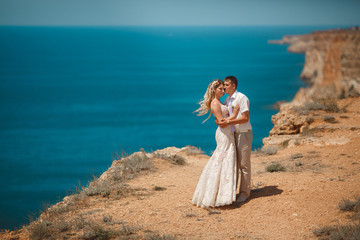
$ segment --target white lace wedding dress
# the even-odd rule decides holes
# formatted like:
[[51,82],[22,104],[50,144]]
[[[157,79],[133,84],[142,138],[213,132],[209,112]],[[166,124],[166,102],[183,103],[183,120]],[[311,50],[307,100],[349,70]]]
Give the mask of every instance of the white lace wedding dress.
[[[232,133],[230,126],[223,128],[218,127],[216,131],[216,140],[217,146],[210,159],[206,165],[201,175],[192,200],[192,203],[202,207],[214,207],[228,205],[236,200],[236,151],[233,131]],[[225,119],[229,114],[228,108],[223,104],[221,107],[222,114]]]

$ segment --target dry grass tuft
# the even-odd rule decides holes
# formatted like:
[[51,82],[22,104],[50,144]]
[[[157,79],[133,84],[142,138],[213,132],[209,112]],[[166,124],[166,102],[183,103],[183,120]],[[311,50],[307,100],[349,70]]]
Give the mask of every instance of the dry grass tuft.
[[186,146],[186,149],[181,152],[183,152],[187,155],[197,155],[204,154],[204,150],[203,152],[200,147],[198,148],[194,146]]
[[158,186],[154,186],[153,190],[154,189],[156,191],[164,191],[168,188]]
[[268,155],[273,155],[277,153],[278,149],[277,147],[269,146],[268,147],[264,147],[261,149],[261,153]]
[[91,222],[91,224],[86,225],[84,228],[84,233],[81,237],[81,239],[88,240],[106,240],[110,239],[117,234],[114,231],[105,229],[100,225]]
[[185,212],[185,217],[190,217],[188,218],[195,217],[197,216],[197,213],[195,213],[191,210],[193,209],[190,209],[190,212]]
[[111,225],[113,223],[112,219],[112,215],[104,215],[103,218],[103,222]]
[[360,199],[359,197],[356,201],[352,201],[345,199],[344,198],[342,202],[340,202],[338,206],[340,210],[345,211],[350,211],[350,212],[355,210],[356,207],[360,207]]
[[[354,239],[360,239],[360,225],[358,221],[356,224],[349,224],[341,226],[327,226],[316,229],[313,230],[313,233],[321,239],[341,240]],[[340,210],[354,213],[352,220],[356,221],[360,220],[360,196],[353,201],[348,200],[344,199],[340,202],[338,206]]]
[[132,179],[142,171],[147,170],[152,170],[154,169],[154,165],[146,155],[144,152],[138,152],[128,156],[124,157],[124,156],[119,159],[112,167],[112,177],[114,181],[122,181]]
[[59,205],[54,205],[47,210],[49,214],[59,214],[64,213],[69,211],[69,206],[67,205],[63,205],[57,204]]
[[126,197],[133,194],[134,192],[134,190],[127,184],[122,184],[119,186],[117,186],[116,191],[116,195],[122,197]]
[[353,212],[354,213],[352,218],[354,219],[352,220],[360,220],[360,197],[356,197],[354,201],[344,199],[340,202],[338,206],[340,210],[349,212]]
[[54,234],[54,230],[55,230],[51,223],[47,221],[41,221],[43,222],[32,223],[29,227],[28,229],[30,233],[30,238],[33,240],[51,239],[55,239],[52,237]]
[[[329,112],[340,112],[341,110],[338,106],[336,100],[334,99],[314,99],[310,102],[308,102],[303,105],[301,109],[297,109],[300,110],[323,110]],[[343,110],[344,112],[344,109]]]
[[294,159],[303,158],[303,154],[299,153],[291,155],[291,159],[294,160]]
[[355,240],[360,239],[360,227],[359,223],[354,225],[350,224],[351,225],[339,226],[328,226],[313,230],[313,233],[321,239],[338,240],[346,240],[351,239]]
[[51,221],[42,221],[32,222],[27,228],[30,234],[30,238],[33,240],[52,239],[56,239],[62,233],[69,231],[72,227],[72,223],[66,221],[62,218],[49,222]]
[[154,152],[153,155],[154,157],[166,160],[173,164],[178,165],[184,165],[186,161],[185,162],[185,158],[181,156],[176,154],[174,155],[169,155],[157,153]]
[[286,168],[282,165],[279,163],[272,163],[266,167],[265,170],[268,172],[275,172],[286,171]]
[[323,119],[325,122],[334,123],[338,123],[338,121],[334,118],[336,117],[329,115],[327,115],[323,117]]
[[124,224],[122,224],[122,226],[121,230],[120,230],[116,233],[121,236],[127,236],[132,235],[138,232],[141,228],[139,227],[134,227],[128,226]]
[[98,181],[94,180],[94,181],[90,183],[88,187],[84,189],[85,194],[88,196],[92,196],[101,195],[104,197],[106,197],[110,195],[111,191],[111,187],[109,182],[107,181]]
[[209,208],[206,208],[207,212],[208,210],[208,215],[219,214],[221,214],[221,211],[216,211]]

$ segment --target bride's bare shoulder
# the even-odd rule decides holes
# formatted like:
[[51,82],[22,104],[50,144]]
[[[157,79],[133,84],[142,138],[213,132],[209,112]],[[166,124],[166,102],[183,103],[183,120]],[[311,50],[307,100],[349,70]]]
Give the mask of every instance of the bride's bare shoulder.
[[221,102],[219,100],[215,99],[211,102],[210,109],[211,107],[211,111],[214,115],[214,111],[215,112],[221,111]]
[[217,107],[221,107],[221,105],[220,101],[219,101],[216,99],[215,99],[211,101],[211,108]]

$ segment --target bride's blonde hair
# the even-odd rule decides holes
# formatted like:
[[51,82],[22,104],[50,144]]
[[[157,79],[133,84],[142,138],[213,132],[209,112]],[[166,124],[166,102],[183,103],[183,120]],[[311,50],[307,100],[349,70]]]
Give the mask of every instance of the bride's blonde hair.
[[[215,89],[221,85],[225,84],[224,83],[223,81],[219,79],[215,79],[209,84],[204,96],[204,98],[199,102],[200,106],[198,109],[193,112],[196,112],[198,116],[201,116],[207,114],[210,110],[211,101],[215,98]],[[209,119],[211,115],[211,111],[207,119],[204,120],[203,123]]]

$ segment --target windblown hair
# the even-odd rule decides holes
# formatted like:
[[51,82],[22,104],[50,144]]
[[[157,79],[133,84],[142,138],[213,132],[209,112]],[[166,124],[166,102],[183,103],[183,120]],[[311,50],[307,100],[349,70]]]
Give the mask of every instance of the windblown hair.
[[[207,114],[210,110],[211,101],[215,98],[215,89],[221,85],[225,84],[224,83],[223,81],[219,79],[215,79],[209,84],[203,99],[199,102],[200,106],[197,110],[193,111],[196,112],[198,116],[201,116]],[[211,113],[210,111],[209,117],[203,121],[203,123],[209,119],[211,115]]]

